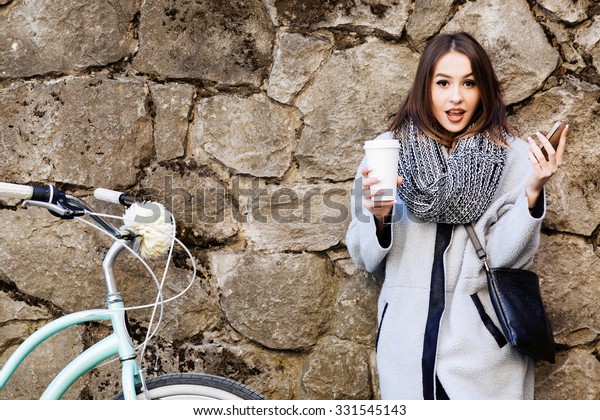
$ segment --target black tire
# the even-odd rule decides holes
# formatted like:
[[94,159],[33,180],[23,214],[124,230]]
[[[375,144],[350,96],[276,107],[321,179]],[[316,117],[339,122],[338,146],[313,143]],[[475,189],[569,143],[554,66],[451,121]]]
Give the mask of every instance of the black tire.
[[[146,385],[151,399],[194,399],[233,400],[237,399],[246,400],[262,400],[266,399],[264,396],[244,385],[229,379],[212,375],[191,373],[179,373],[160,376],[146,380]],[[136,389],[138,399],[146,399],[144,393],[141,389],[141,384],[137,384]],[[119,393],[113,399],[123,399],[123,394]]]

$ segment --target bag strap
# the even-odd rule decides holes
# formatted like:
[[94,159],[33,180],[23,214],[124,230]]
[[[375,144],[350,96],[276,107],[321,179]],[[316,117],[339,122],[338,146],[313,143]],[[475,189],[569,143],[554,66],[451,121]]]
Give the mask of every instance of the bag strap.
[[488,258],[486,253],[478,238],[476,233],[471,223],[466,223],[464,226],[473,244],[477,254],[478,258],[483,262],[485,268],[489,273],[490,269],[488,263]]

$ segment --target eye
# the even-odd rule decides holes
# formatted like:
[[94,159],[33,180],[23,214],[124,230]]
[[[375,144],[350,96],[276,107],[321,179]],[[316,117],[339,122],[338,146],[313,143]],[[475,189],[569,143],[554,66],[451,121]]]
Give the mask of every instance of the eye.
[[471,79],[464,81],[464,85],[467,87],[475,87],[476,85],[476,84],[475,80],[469,80]]
[[438,85],[442,87],[445,87],[449,85],[448,81],[444,80],[439,80],[435,83]]

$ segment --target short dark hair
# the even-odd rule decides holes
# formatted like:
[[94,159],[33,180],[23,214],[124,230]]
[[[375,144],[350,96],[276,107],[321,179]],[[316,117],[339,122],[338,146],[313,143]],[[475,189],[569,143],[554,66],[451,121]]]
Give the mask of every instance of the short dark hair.
[[408,119],[412,119],[416,126],[424,132],[443,144],[448,145],[452,143],[455,137],[442,128],[437,122],[432,112],[431,83],[435,66],[442,56],[453,51],[466,55],[470,61],[474,77],[481,94],[480,103],[471,121],[463,132],[457,134],[459,138],[487,131],[495,143],[505,144],[503,130],[510,133],[512,131],[507,121],[506,110],[501,87],[492,65],[490,58],[479,42],[466,32],[442,33],[436,37],[427,45],[420,58],[412,87],[396,112],[388,117],[388,127],[396,136],[399,132],[401,127]]

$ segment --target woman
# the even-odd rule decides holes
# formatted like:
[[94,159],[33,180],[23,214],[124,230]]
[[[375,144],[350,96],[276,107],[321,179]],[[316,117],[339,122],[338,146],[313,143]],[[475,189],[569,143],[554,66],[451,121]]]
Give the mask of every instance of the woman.
[[[353,205],[353,216],[346,237],[349,252],[356,263],[370,272],[385,270],[385,279],[379,299],[377,345],[377,361],[382,399],[533,399],[534,361],[509,345],[500,346],[483,322],[471,297],[475,292],[498,327],[489,298],[484,271],[463,225],[472,222],[493,266],[524,268],[531,264],[539,243],[539,233],[545,210],[544,185],[561,165],[568,128],[563,131],[556,151],[542,134],[537,134],[541,147],[531,137],[527,143],[511,135],[500,87],[489,58],[479,43],[465,32],[439,35],[425,49],[420,59],[413,86],[398,110],[390,119],[389,131],[377,138],[401,140],[397,201],[374,201],[370,189],[379,180],[369,177],[370,169],[361,164],[357,176],[362,181],[362,207]],[[357,217],[356,210],[366,213],[369,218]],[[540,147],[548,152],[547,160]]]

